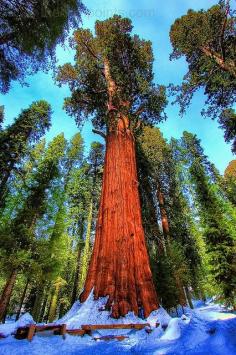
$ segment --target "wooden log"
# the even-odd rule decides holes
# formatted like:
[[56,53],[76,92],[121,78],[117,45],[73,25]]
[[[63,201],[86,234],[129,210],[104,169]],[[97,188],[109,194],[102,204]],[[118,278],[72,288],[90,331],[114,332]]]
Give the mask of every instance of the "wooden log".
[[26,339],[28,334],[29,326],[24,326],[26,327],[19,327],[16,332],[15,337],[15,338],[20,340],[21,339]]
[[37,325],[33,324],[28,326],[18,328],[15,337],[17,339],[26,339],[26,338],[30,341],[31,341],[36,332],[50,331],[54,331],[54,334],[57,335],[62,335],[64,339],[65,338],[66,330],[66,324],[58,325],[53,324],[49,325]]
[[68,325],[65,324],[63,324],[61,325],[60,334],[63,338],[64,340],[66,337],[66,326]]
[[28,341],[32,341],[34,334],[35,334],[36,326],[35,324],[31,324],[28,329],[27,339]]
[[48,324],[50,325],[38,325],[36,326],[36,330],[37,332],[46,331],[60,331],[62,325]]
[[150,327],[150,324],[148,323],[143,323],[139,324],[106,324],[88,325],[82,325],[81,328],[86,331],[96,330],[101,329],[133,329],[140,330],[146,327]]
[[82,336],[86,334],[86,331],[81,329],[70,329],[72,330],[67,329],[66,332],[67,334],[72,335],[78,335]]

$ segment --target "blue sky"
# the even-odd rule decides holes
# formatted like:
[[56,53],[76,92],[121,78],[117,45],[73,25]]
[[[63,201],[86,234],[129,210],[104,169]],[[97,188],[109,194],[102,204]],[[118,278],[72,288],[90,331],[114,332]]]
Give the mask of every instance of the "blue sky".
[[[102,1],[83,0],[85,4],[91,12],[89,16],[83,16],[83,27],[93,29],[96,19],[101,20],[111,16],[115,13],[132,18],[135,32],[141,37],[152,41],[155,60],[154,65],[155,81],[160,84],[180,83],[186,70],[186,65],[184,59],[176,61],[169,61],[169,56],[171,52],[171,47],[169,39],[169,29],[174,20],[187,12],[189,8],[196,10],[209,7],[214,4],[216,0],[143,0],[118,0]],[[70,138],[78,130],[73,120],[62,109],[63,99],[70,94],[68,88],[56,86],[51,75],[40,72],[27,79],[29,87],[23,87],[15,82],[8,94],[0,96],[0,104],[5,106],[5,124],[9,124],[20,113],[21,109],[28,107],[32,101],[43,99],[47,100],[52,106],[53,111],[52,126],[46,138],[50,139],[60,132],[64,132],[66,138]],[[178,107],[169,104],[166,110],[168,120],[158,125],[167,139],[171,137],[179,138],[184,130],[194,133],[201,139],[205,152],[222,174],[228,164],[234,157],[231,152],[230,146],[224,142],[223,131],[218,128],[217,122],[202,118],[200,113],[205,99],[202,92],[197,92],[185,116],[181,118],[178,113]],[[65,48],[59,47],[57,51],[58,63],[73,62],[74,52],[67,46]],[[93,140],[99,140],[99,137],[92,133],[90,124],[86,123],[82,131],[87,149]]]

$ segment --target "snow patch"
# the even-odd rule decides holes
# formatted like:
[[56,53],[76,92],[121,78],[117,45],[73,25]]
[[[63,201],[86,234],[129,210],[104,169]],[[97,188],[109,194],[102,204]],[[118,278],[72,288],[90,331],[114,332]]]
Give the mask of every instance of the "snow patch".
[[[129,312],[126,316],[115,319],[111,317],[110,311],[105,310],[105,306],[107,302],[108,297],[104,297],[94,300],[93,291],[92,291],[86,301],[82,303],[78,301],[74,303],[74,304],[67,314],[56,322],[59,324],[67,323],[67,329],[76,329],[81,328],[82,325],[110,324],[149,323],[152,328],[156,328],[156,323],[159,323],[161,325],[158,327],[167,326],[171,318],[168,314],[162,307],[152,312],[147,319],[142,319],[136,316],[133,312]],[[116,330],[112,329],[110,330],[98,330],[92,334],[95,336],[108,335],[127,335],[137,333],[131,329],[122,329]],[[141,335],[143,333],[137,332]],[[144,329],[145,335],[146,333]]]
[[[166,319],[166,312],[161,308],[151,314],[153,322],[159,317],[158,321],[164,325],[166,320],[169,324],[165,332],[161,325],[149,334],[145,333],[145,329],[138,331],[133,330],[128,334],[129,338],[120,342],[115,340],[107,341],[94,341],[92,337],[88,336],[81,337],[67,335],[65,340],[60,336],[41,336],[41,334],[36,334],[32,342],[25,340],[20,341],[10,337],[0,340],[0,355],[4,355],[8,354],[13,355],[30,355],[34,354],[41,355],[59,355],[63,354],[74,355],[120,354],[169,355],[201,355],[205,354],[232,355],[236,355],[236,318],[234,314],[222,311],[219,306],[211,304],[211,306],[201,307],[196,310],[189,311],[189,316],[184,315],[180,318],[169,319],[168,314]],[[79,315],[80,311],[84,306],[77,301],[72,308],[60,321],[68,319],[68,324],[73,324]],[[134,322],[134,318],[130,321],[129,315],[118,320],[110,319],[108,311],[107,322]],[[95,306],[96,301],[91,297],[89,303],[93,305],[92,309],[98,312],[99,305]],[[104,315],[96,322],[101,324],[101,320],[106,320]],[[147,322],[148,320],[142,320],[132,315],[139,322]],[[91,324],[93,322],[96,315],[90,315]],[[86,307],[82,314],[84,318],[87,312]],[[107,300],[99,300],[99,304],[103,303]],[[105,311],[100,312],[102,315]]]
[[33,319],[33,318],[30,313],[26,313],[20,317],[18,321],[12,323],[0,324],[0,334],[2,337],[6,337],[10,335],[15,333],[18,328],[21,327],[26,326],[31,324],[35,324],[35,322]]

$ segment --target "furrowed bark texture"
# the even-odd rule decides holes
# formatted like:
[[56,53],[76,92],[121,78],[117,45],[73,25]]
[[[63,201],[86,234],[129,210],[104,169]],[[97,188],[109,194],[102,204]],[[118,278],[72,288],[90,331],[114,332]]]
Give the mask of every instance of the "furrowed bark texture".
[[111,313],[114,318],[118,318],[125,315],[130,311],[134,311],[137,316],[142,308],[145,318],[149,315],[151,311],[156,310],[159,306],[152,278],[146,246],[141,216],[141,210],[138,189],[138,183],[135,152],[135,144],[133,136],[128,129],[121,125],[124,120],[118,121],[118,128],[108,133],[107,139],[102,191],[96,230],[95,242],[84,290],[80,297],[80,301],[84,302],[93,288],[95,300],[101,297],[108,296],[107,309],[111,309]]

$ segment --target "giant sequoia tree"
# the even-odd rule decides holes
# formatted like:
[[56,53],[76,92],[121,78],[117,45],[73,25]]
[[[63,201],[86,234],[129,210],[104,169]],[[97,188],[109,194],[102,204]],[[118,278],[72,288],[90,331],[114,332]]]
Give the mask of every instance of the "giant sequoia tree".
[[150,42],[141,39],[136,35],[131,35],[132,27],[130,19],[115,16],[105,21],[97,21],[95,27],[95,35],[89,30],[80,29],[74,33],[74,43],[76,50],[75,65],[66,64],[59,69],[58,78],[59,82],[69,84],[72,94],[65,102],[65,107],[68,113],[75,116],[77,123],[81,124],[88,115],[92,115],[95,128],[102,130],[101,134],[106,138],[106,151],[102,190],[96,230],[95,242],[84,290],[80,297],[81,302],[85,301],[93,288],[95,299],[108,295],[107,308],[112,310],[111,315],[117,318],[124,315],[129,311],[134,311],[136,315],[142,308],[146,317],[151,311],[158,308],[158,302],[152,279],[142,224],[135,156],[135,133],[141,122],[159,122],[162,118],[161,113],[166,103],[164,89],[154,85],[152,69],[153,56]]

